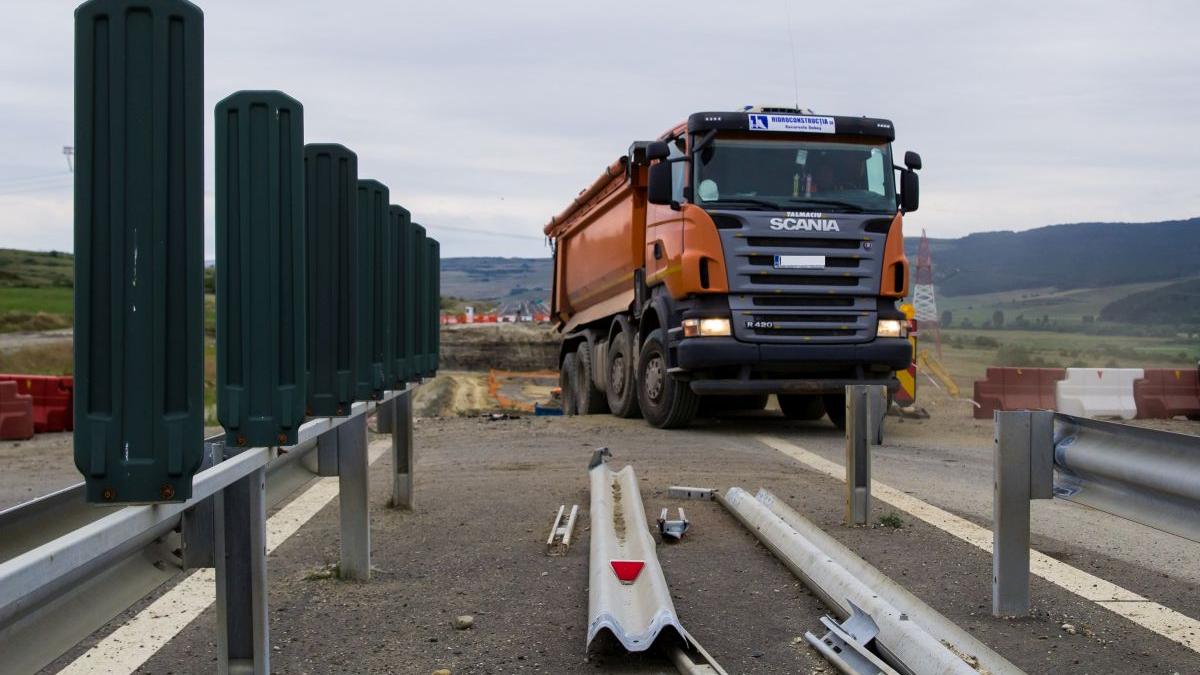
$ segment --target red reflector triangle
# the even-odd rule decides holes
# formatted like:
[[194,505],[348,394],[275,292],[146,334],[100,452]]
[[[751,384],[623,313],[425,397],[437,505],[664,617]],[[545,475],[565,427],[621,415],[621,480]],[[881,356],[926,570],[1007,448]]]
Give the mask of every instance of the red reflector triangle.
[[624,584],[632,584],[637,578],[645,565],[644,561],[634,560],[611,560],[610,564],[619,581]]

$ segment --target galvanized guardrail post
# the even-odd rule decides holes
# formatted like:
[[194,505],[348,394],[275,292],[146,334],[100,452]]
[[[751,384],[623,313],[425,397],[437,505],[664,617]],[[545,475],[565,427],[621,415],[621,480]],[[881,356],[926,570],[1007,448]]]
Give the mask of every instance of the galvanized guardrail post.
[[995,416],[994,454],[993,546],[993,616],[1027,616],[1030,608],[1030,500],[1053,498],[1053,411],[996,411]]
[[266,522],[266,467],[261,467],[215,494],[216,589],[218,624],[218,671],[221,675],[250,672],[256,675],[265,675],[270,672],[269,619],[267,603]]
[[412,404],[413,389],[409,388],[397,395],[391,405],[391,422],[393,473],[391,506],[395,508],[410,510],[414,508],[413,481],[414,460],[413,449],[413,427]]
[[338,428],[338,462],[340,521],[340,561],[339,574],[341,578],[365,581],[370,579],[370,546],[368,468],[366,413],[355,416]]
[[878,400],[886,401],[886,387],[881,385],[848,385],[845,390],[846,412],[846,434],[845,457],[846,478],[845,525],[864,525],[868,522],[871,504],[870,491],[871,474],[869,445],[880,445],[882,436],[882,416],[876,417],[882,408]]

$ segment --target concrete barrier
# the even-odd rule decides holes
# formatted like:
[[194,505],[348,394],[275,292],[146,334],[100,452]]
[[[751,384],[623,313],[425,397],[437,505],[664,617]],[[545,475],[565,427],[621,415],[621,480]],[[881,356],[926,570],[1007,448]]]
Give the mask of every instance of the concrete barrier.
[[1038,368],[988,367],[986,379],[974,382],[974,401],[979,404],[973,412],[976,419],[991,419],[995,411],[1056,409],[1056,384],[1066,376],[1066,370],[1061,368]]
[[24,440],[33,437],[34,433],[33,400],[31,396],[18,394],[18,385],[14,382],[0,382],[0,440]]
[[1061,413],[1081,417],[1118,417],[1126,420],[1135,419],[1138,410],[1134,395],[1134,381],[1144,378],[1145,370],[1138,368],[1067,368],[1065,378],[1056,385],[1056,410]]
[[1134,382],[1133,393],[1137,409],[1137,417],[1143,419],[1167,419],[1183,415],[1194,420],[1200,419],[1200,372],[1196,369],[1145,369],[1145,377]]

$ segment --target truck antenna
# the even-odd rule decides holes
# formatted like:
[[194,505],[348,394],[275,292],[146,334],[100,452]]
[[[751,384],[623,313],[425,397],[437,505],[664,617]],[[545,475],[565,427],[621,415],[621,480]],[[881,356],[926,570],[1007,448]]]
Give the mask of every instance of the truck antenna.
[[796,58],[796,51],[790,11],[790,0],[782,0],[785,7],[785,12],[787,23],[787,28],[791,52],[791,62],[793,74],[793,78],[796,110],[800,109],[798,78],[798,68]]

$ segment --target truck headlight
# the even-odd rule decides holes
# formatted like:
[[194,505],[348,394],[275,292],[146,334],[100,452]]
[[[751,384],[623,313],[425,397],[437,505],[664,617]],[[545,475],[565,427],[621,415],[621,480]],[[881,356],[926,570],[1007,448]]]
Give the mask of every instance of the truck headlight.
[[898,338],[907,338],[907,321],[892,319],[882,319],[878,321],[877,330],[877,337]]
[[690,318],[682,320],[682,325],[684,337],[709,336],[727,336],[731,335],[731,330],[729,318],[708,318],[700,319]]

